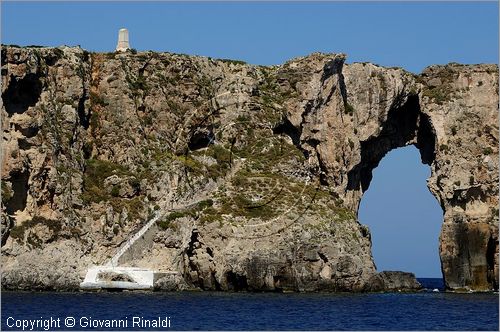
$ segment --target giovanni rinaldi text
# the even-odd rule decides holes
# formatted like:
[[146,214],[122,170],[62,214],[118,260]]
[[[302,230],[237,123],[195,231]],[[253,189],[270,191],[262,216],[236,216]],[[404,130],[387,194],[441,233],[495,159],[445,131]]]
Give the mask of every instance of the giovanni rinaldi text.
[[117,319],[101,319],[83,316],[75,318],[70,316],[62,318],[49,317],[47,318],[42,317],[35,319],[17,319],[13,317],[8,317],[6,320],[6,324],[9,328],[13,328],[25,331],[42,330],[48,331],[49,330],[59,328],[98,328],[102,329],[111,328],[171,328],[171,320],[169,316],[150,318],[146,318],[138,316],[128,317]]

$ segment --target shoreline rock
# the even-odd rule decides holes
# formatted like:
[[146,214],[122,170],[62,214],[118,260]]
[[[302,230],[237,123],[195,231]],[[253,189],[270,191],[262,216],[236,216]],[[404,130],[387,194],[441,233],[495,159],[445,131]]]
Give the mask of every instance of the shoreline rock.
[[369,279],[365,287],[365,291],[374,292],[412,292],[422,290],[422,286],[417,280],[413,273],[397,271],[383,271],[376,274]]

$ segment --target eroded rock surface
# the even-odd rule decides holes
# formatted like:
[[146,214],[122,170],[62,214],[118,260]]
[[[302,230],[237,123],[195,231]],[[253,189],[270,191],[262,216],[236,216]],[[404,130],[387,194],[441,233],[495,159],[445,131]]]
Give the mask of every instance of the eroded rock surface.
[[183,289],[187,287],[222,290],[362,291],[378,276],[372,259],[370,230],[355,219],[360,200],[370,183],[373,170],[388,151],[413,143],[420,151],[423,163],[430,165],[432,172],[427,184],[443,209],[444,217],[440,240],[442,268],[447,288],[482,290],[498,288],[498,67],[494,65],[459,65],[431,66],[418,76],[397,68],[386,68],[367,63],[344,64],[344,54],[314,54],[272,67],[254,66],[235,61],[154,52],[93,54],[78,48],[23,48],[2,46],[2,286],[11,289],[76,289],[89,266],[107,263],[121,245],[156,213],[162,214],[150,244],[121,263],[164,271],[178,271],[180,275],[157,280],[156,289]]
[[422,285],[418,282],[414,274],[412,273],[397,271],[384,271],[377,274],[373,275],[367,283],[365,290],[374,292],[381,291],[406,292],[410,292],[417,291],[422,289]]

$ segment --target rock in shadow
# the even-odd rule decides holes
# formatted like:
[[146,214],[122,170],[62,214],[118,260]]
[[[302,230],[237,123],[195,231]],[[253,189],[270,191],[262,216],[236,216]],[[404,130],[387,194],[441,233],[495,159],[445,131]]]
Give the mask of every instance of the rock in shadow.
[[384,271],[374,275],[369,279],[365,285],[364,290],[370,292],[378,292],[382,291],[393,292],[397,291],[406,292],[418,291],[422,289],[422,285],[418,281],[413,273],[397,271]]

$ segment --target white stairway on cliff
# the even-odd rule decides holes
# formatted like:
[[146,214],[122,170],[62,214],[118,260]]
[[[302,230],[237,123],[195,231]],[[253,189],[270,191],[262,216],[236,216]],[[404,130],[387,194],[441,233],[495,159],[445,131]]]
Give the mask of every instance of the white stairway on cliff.
[[[140,230],[127,240],[123,246],[118,251],[104,266],[96,266],[89,268],[84,281],[80,284],[80,288],[85,289],[152,289],[156,278],[160,275],[170,274],[167,272],[159,273],[153,270],[135,267],[128,267],[118,266],[120,259],[124,253],[154,225],[161,215],[157,214],[147,222]],[[170,272],[176,275],[177,272]]]

